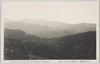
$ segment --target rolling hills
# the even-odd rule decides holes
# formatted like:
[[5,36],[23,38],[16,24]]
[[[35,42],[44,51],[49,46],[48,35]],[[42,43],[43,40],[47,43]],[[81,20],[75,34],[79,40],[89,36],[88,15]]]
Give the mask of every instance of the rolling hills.
[[6,19],[4,24],[4,28],[13,29],[21,30],[31,35],[34,35],[38,37],[45,38],[57,38],[69,35],[74,35],[75,34],[82,33],[90,31],[96,31],[96,25],[94,24],[86,23],[74,24],[70,24],[56,21],[52,21],[42,20],[44,19],[40,20],[36,20],[26,19],[17,21],[13,20],[10,20]]
[[23,31],[20,30],[6,29],[5,30],[4,37],[5,35],[4,45],[5,49],[4,50],[4,54],[5,58],[3,59],[8,60],[34,60],[32,59],[36,60],[43,59],[41,60],[46,59],[80,59],[84,60],[89,59],[96,59],[96,33],[95,31],[91,31],[82,33],[75,34],[73,35],[65,36],[57,38],[49,38],[49,39],[37,37],[33,35],[28,34]]

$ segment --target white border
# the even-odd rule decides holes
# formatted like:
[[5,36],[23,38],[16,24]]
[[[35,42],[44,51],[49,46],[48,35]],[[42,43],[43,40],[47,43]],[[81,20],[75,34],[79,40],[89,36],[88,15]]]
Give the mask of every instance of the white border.
[[[62,63],[60,62],[74,63],[82,63],[80,62],[84,63],[82,62],[87,63],[95,63],[99,62],[99,1],[48,1],[51,2],[97,2],[98,6],[98,16],[97,14],[98,18],[98,21],[96,25],[96,38],[97,36],[96,40],[97,44],[96,42],[96,60],[4,60],[4,24],[3,11],[3,2],[9,2],[7,1],[1,1],[1,37],[2,35],[1,40],[1,62],[4,63],[32,63],[37,62],[41,63],[50,62],[48,63],[53,62],[57,62]],[[38,1],[16,1],[17,2],[40,2]],[[49,2],[47,1],[39,1],[42,2]],[[14,1],[14,2],[15,2],[15,1]]]

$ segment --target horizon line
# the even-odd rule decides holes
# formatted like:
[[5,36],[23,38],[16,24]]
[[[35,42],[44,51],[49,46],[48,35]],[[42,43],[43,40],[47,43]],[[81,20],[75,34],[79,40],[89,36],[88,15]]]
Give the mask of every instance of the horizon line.
[[[68,24],[97,24],[95,23],[91,22],[93,23],[88,22],[84,22],[76,23],[71,23],[59,21],[54,20],[50,21],[52,20],[42,19],[33,19],[29,18],[21,19],[16,20],[12,19],[5,18],[4,17],[4,21],[5,23],[5,19],[7,20],[11,20],[15,22],[18,22],[24,20],[30,20],[37,21],[42,20],[52,22],[58,22]],[[21,22],[24,23],[26,22]]]

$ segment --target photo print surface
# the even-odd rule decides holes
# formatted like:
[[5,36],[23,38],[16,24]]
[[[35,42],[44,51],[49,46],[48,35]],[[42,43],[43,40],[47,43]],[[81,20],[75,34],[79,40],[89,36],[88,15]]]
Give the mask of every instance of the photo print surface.
[[89,2],[74,2],[58,1],[60,2],[52,1],[31,1],[33,2],[27,1],[28,2],[22,1],[5,1],[3,2],[2,3],[2,18],[4,38],[3,47],[3,60],[97,60],[98,56],[97,58],[97,44],[98,24],[99,20],[98,11],[98,3],[97,1]]

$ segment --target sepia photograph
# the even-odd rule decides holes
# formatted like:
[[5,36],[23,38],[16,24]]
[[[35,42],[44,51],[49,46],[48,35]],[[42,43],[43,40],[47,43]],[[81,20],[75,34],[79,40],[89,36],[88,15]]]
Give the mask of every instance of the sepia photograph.
[[45,60],[49,61],[49,60],[54,61],[61,60],[59,61],[68,60],[88,60],[88,62],[99,62],[99,50],[98,46],[99,40],[98,39],[99,33],[98,35],[99,27],[99,2],[97,1],[74,2],[62,1],[2,1],[2,60],[3,62],[8,61],[12,61],[20,60],[18,61],[25,60],[30,60],[35,61],[33,60],[41,61]]

